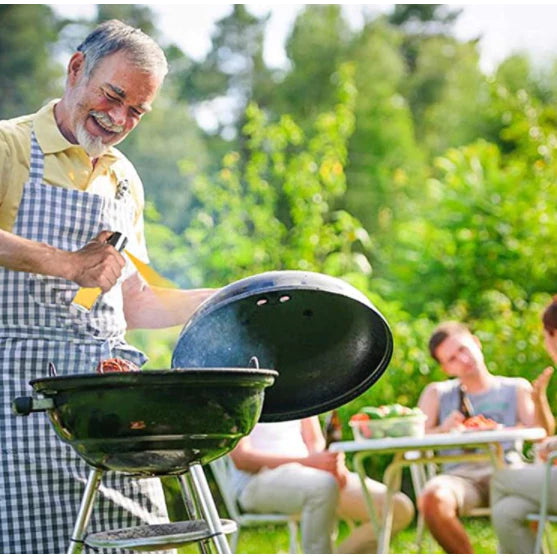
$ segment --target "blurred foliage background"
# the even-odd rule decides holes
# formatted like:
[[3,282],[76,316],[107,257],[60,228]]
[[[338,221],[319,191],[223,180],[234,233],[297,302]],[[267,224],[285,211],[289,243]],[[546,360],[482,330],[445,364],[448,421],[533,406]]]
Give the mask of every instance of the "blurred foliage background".
[[[395,338],[394,358],[385,375],[373,388],[340,410],[349,438],[348,417],[362,406],[396,402],[413,407],[426,383],[444,378],[425,350],[430,332],[440,319],[465,320],[481,339],[489,369],[498,374],[534,378],[550,361],[543,349],[540,314],[557,288],[557,259],[553,262],[553,242],[557,236],[557,221],[554,217],[557,162],[557,59],[541,67],[525,55],[516,54],[504,60],[490,76],[480,70],[477,41],[457,41],[450,29],[459,12],[447,5],[396,5],[390,14],[373,17],[357,32],[349,27],[339,5],[308,5],[299,13],[286,43],[289,68],[278,71],[265,66],[262,53],[268,17],[256,17],[240,4],[216,24],[209,53],[197,62],[165,39],[148,5],[98,5],[96,20],[63,20],[46,5],[1,5],[0,10],[0,119],[33,111],[63,90],[64,64],[73,49],[96,23],[115,16],[150,33],[165,47],[172,68],[154,110],[120,147],[142,175],[147,197],[146,222],[150,257],[155,268],[182,287],[219,286],[258,272],[277,269],[304,269],[340,276],[365,292],[389,321]],[[179,330],[131,332],[130,338],[150,355],[150,367],[167,367]],[[211,132],[200,127],[194,115],[206,102],[226,98],[231,108]],[[557,413],[555,380],[550,387],[550,400]]]

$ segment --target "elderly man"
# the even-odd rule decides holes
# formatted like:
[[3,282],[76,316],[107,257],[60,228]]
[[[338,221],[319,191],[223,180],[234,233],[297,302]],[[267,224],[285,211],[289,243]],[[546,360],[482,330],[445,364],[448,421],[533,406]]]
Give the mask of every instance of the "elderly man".
[[[454,322],[447,322],[440,325],[431,336],[429,346],[432,357],[438,361],[443,371],[454,378],[447,381],[436,382],[427,386],[420,397],[419,406],[427,416],[426,432],[445,432],[461,428],[467,409],[507,426],[523,425],[528,426],[541,425],[532,396],[532,386],[526,379],[494,376],[487,369],[479,340],[465,325]],[[489,486],[492,470],[488,463],[454,463],[445,465],[443,474],[435,477],[426,484],[418,505],[433,536],[448,553],[473,553],[471,543],[458,517],[460,512],[487,505],[489,500]],[[513,446],[505,447],[507,460],[511,462],[521,460]]]
[[[147,358],[123,339],[126,329],[166,327],[183,323],[212,290],[170,290],[147,287],[130,263],[106,241],[114,230],[123,233],[129,240],[127,249],[141,260],[147,260],[142,217],[143,187],[131,163],[112,146],[123,140],[149,110],[168,68],[161,47],[140,31],[115,20],[103,23],[86,38],[69,61],[63,98],[51,102],[34,114],[0,122],[0,339],[2,394],[0,413],[0,450],[3,458],[0,480],[0,548],[3,553],[62,553],[67,549],[88,470],[70,448],[58,441],[42,414],[25,420],[10,415],[11,399],[27,392],[29,380],[46,375],[49,361],[54,364],[59,375],[94,372],[98,362],[111,357],[122,357],[141,365]],[[90,527],[97,531],[168,520],[159,480],[136,480],[108,473],[104,476]],[[80,286],[101,288],[102,294],[89,312],[79,312],[71,303]]]

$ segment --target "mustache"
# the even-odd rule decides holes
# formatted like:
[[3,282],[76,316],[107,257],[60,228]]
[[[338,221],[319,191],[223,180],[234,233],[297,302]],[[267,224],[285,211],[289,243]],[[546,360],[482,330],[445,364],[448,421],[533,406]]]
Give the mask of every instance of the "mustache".
[[110,116],[106,113],[101,111],[92,110],[88,113],[92,116],[105,128],[110,131],[116,133],[120,133],[124,130],[124,126],[115,124]]

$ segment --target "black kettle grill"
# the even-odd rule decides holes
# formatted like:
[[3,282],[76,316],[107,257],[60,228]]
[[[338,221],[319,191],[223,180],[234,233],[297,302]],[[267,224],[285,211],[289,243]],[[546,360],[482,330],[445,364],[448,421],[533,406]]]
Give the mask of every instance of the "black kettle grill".
[[[386,320],[363,294],[344,281],[321,274],[296,271],[275,271],[252,276],[223,287],[199,307],[182,331],[173,352],[172,369],[98,375],[88,374],[40,378],[30,382],[38,398],[24,397],[14,400],[14,411],[22,415],[45,410],[60,440],[69,444],[92,467],[68,552],[80,553],[84,544],[101,549],[161,550],[200,540],[206,552],[211,539],[219,553],[230,553],[225,534],[235,531],[235,523],[219,518],[201,466],[229,452],[259,421],[283,421],[315,415],[342,405],[367,390],[384,373],[392,354],[392,336]],[[190,521],[128,529],[85,535],[98,484],[105,469],[143,476],[178,475]]]

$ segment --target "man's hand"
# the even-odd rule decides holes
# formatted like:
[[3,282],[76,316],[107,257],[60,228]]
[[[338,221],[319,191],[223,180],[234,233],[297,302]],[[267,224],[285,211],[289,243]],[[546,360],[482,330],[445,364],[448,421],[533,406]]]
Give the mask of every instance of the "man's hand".
[[453,410],[442,423],[439,428],[439,431],[444,432],[449,432],[454,429],[458,430],[463,429],[463,422],[466,420],[463,414],[457,410]]
[[552,367],[548,365],[544,370],[537,378],[533,380],[532,385],[533,389],[532,396],[534,400],[540,400],[541,398],[546,396],[547,387],[554,371]]
[[83,287],[99,287],[104,293],[112,288],[120,276],[123,268],[126,262],[125,258],[110,244],[106,243],[112,232],[110,231],[102,231],[92,240],[82,248],[74,252],[70,252],[68,255],[70,269],[68,278]]
[[332,474],[339,484],[342,489],[346,484],[348,471],[345,466],[344,462],[345,460],[344,453],[338,453],[326,451],[313,453],[304,458],[303,464],[307,466],[323,470]]

